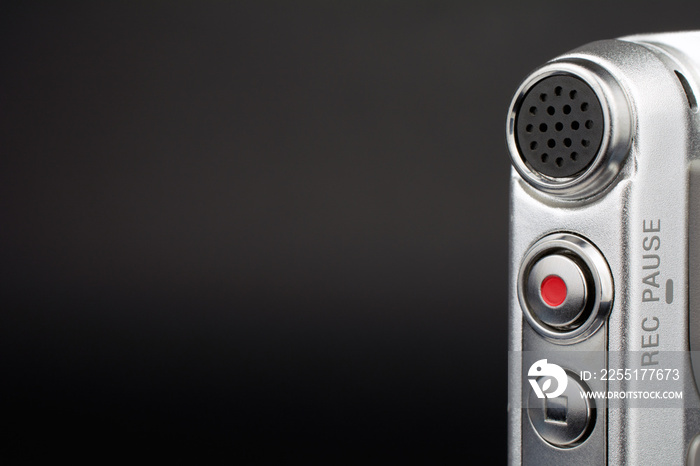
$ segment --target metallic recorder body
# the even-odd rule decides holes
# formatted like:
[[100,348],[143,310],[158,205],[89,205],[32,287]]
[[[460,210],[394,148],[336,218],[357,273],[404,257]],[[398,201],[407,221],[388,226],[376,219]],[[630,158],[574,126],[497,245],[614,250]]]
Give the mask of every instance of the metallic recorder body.
[[[513,163],[511,177],[509,379],[509,464],[546,465],[572,464],[665,465],[694,464],[700,427],[699,401],[695,378],[700,374],[700,362],[690,351],[700,351],[700,163],[700,117],[696,99],[700,97],[700,31],[634,36],[591,43],[561,56],[532,73],[516,93],[508,115],[507,140]],[[581,408],[577,420],[569,397],[570,418],[553,419],[551,426],[538,419],[536,402],[523,376],[535,360],[546,358],[573,373],[610,364],[610,355],[633,366],[645,355],[663,369],[666,354],[684,354],[689,362],[680,375],[685,391],[680,408],[627,408],[623,400],[612,407],[608,400],[597,400]],[[592,92],[601,109],[589,126],[599,125],[600,133],[590,130],[588,139],[555,138],[560,127],[576,135],[589,123],[584,116],[575,121],[562,105],[548,107],[553,98],[567,98],[579,113],[583,107],[579,96]],[[642,384],[637,380],[590,380],[590,390],[634,390]],[[542,281],[549,267],[567,283],[564,305],[556,283]],[[552,85],[540,94],[541,104],[529,106],[547,82]],[[592,142],[591,161],[580,159]],[[549,120],[539,118],[550,110]],[[570,426],[586,421],[586,427]],[[528,121],[523,115],[533,109]]]

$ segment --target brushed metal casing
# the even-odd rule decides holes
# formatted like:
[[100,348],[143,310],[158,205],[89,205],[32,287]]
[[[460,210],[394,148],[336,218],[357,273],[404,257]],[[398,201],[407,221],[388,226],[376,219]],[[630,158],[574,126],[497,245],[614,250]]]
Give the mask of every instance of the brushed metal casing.
[[[697,231],[700,199],[698,153],[700,146],[700,116],[691,103],[677,72],[687,80],[690,92],[700,95],[700,31],[664,34],[640,35],[591,43],[552,60],[527,78],[516,94],[508,114],[507,133],[512,134],[513,112],[525,89],[546,73],[571,73],[585,79],[603,99],[607,113],[606,154],[583,175],[573,179],[553,180],[535,176],[515,160],[511,173],[510,226],[509,412],[508,417],[509,465],[531,464],[531,449],[542,449],[541,440],[523,431],[523,370],[528,370],[522,356],[525,345],[546,350],[557,344],[533,339],[539,337],[524,318],[517,295],[518,271],[528,249],[544,236],[558,232],[570,232],[588,239],[605,257],[615,285],[614,303],[606,324],[583,345],[597,340],[606,350],[632,359],[640,350],[643,318],[657,317],[661,323],[658,330],[659,352],[689,352],[692,340],[700,342],[700,324],[693,313],[700,303],[690,277],[699,278]],[[605,420],[581,447],[539,455],[537,465],[572,464],[602,464],[620,465],[641,464],[685,464],[689,443],[700,430],[697,389],[684,394],[685,409],[628,408],[605,409]],[[660,280],[672,282],[671,298],[652,302],[644,301],[643,225],[661,225]],[[603,453],[593,462],[583,446],[590,441],[602,443]],[[611,390],[633,390],[639,387],[637,381],[610,382]],[[686,386],[695,387],[692,370],[682,373]],[[512,137],[508,135],[509,149],[514,151]]]

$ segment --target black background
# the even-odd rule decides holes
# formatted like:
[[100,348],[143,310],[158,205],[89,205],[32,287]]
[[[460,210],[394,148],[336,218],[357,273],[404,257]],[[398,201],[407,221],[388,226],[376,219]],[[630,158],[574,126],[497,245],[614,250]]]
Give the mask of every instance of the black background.
[[110,5],[34,3],[2,7],[0,26],[0,270],[1,274],[0,371],[4,456],[18,458],[141,455],[228,464],[287,464],[293,461],[328,464],[503,464],[506,456],[508,179],[509,163],[504,141],[505,114],[513,91],[530,70],[558,54],[590,41],[635,33],[698,28],[700,8],[695,2],[616,3],[612,2],[334,2],[161,2]]

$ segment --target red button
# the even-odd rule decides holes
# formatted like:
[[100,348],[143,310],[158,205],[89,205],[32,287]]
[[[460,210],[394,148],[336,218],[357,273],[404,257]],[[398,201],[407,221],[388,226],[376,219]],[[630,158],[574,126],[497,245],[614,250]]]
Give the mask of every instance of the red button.
[[561,305],[565,300],[567,296],[567,288],[563,279],[556,275],[549,275],[541,282],[540,293],[542,298],[547,305],[554,307]]

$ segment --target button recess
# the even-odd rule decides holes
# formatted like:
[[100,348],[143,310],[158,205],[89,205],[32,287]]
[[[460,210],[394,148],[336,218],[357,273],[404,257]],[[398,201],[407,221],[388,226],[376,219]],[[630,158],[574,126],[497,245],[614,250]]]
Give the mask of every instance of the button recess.
[[570,233],[553,233],[539,240],[525,252],[522,260],[517,283],[518,299],[525,317],[534,330],[550,341],[565,344],[572,344],[583,340],[597,331],[604,323],[612,309],[614,293],[613,280],[607,262],[599,250],[584,238]]
[[555,398],[538,398],[535,392],[531,390],[528,402],[528,412],[531,423],[536,432],[546,441],[555,446],[565,448],[578,445],[586,439],[594,427],[595,419],[595,402],[584,395],[589,389],[584,383],[567,371],[567,386],[563,394]]

